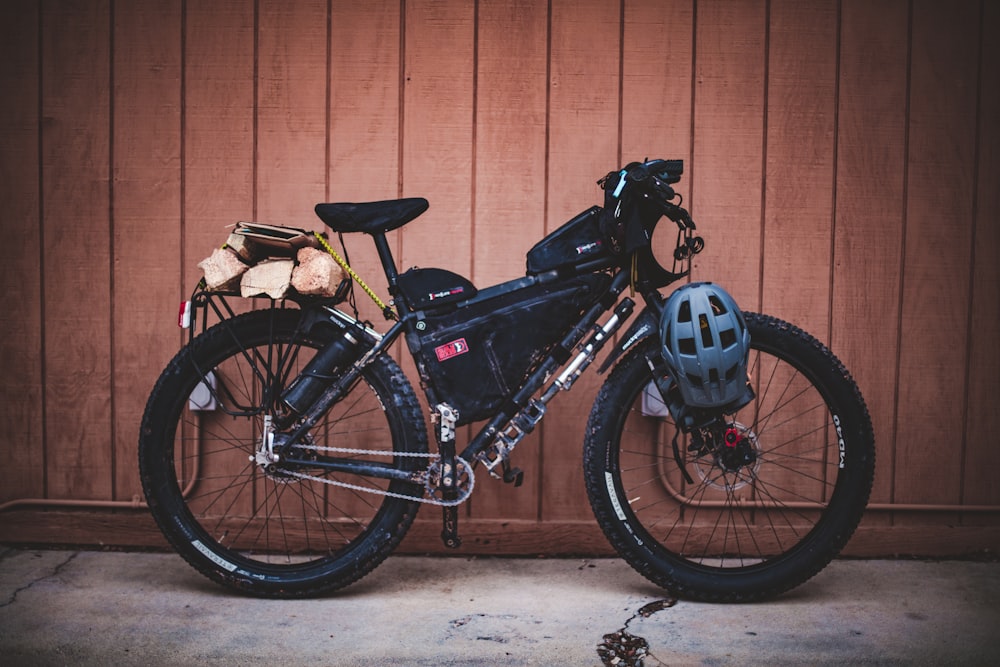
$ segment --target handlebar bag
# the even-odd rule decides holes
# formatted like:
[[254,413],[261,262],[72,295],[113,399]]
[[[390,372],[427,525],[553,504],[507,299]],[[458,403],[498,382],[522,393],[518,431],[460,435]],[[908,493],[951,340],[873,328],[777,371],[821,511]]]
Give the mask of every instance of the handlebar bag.
[[407,343],[415,358],[421,379],[433,389],[437,400],[446,402],[459,412],[458,425],[466,424],[491,417],[508,397],[517,391],[526,377],[581,316],[607,289],[611,279],[606,275],[598,273],[552,282],[532,285],[493,295],[479,296],[455,307],[421,313],[423,328],[407,334]]
[[[662,207],[655,198],[643,195],[637,187],[637,183],[625,174],[638,163],[632,163],[620,172],[611,172],[599,182],[605,191],[605,203],[600,215],[600,228],[607,239],[613,252],[630,255],[637,250],[649,247],[653,230],[663,213]],[[671,180],[675,183],[679,176]]]

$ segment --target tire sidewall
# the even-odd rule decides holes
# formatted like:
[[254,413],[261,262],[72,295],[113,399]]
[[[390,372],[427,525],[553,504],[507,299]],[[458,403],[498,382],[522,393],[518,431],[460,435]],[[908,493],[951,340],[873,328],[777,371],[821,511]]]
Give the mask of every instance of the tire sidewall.
[[[246,328],[252,337],[296,331],[301,311],[290,310],[249,312],[206,331],[179,352],[163,372],[149,398],[142,421],[139,448],[140,475],[149,508],[164,535],[179,554],[199,571],[221,584],[241,591],[272,596],[293,596],[313,593],[326,582],[358,579],[382,560],[402,537],[391,535],[386,526],[399,526],[405,532],[419,508],[416,502],[385,502],[364,531],[347,546],[329,557],[298,568],[269,568],[217,544],[190,512],[182,497],[174,467],[175,428],[193,385],[185,370],[193,367],[212,368],[226,357],[231,340],[230,332],[219,327]],[[383,356],[373,360],[364,377],[380,396],[392,429],[393,443],[402,444],[401,451],[420,453],[428,452],[424,425],[407,427],[402,405],[413,390],[394,381],[394,361]],[[322,338],[308,337],[312,341],[323,344]]]
[[739,600],[772,596],[801,583],[823,568],[846,543],[858,523],[866,505],[874,466],[871,446],[870,419],[853,381],[836,358],[816,340],[787,323],[754,313],[745,313],[753,348],[772,354],[793,365],[815,385],[839,422],[838,449],[842,457],[842,467],[827,507],[835,510],[827,512],[807,536],[787,552],[760,565],[729,572],[706,568],[669,552],[652,537],[632,511],[621,483],[617,453],[611,442],[616,441],[639,391],[652,379],[646,356],[658,354],[655,338],[646,338],[620,363],[602,388],[589,421],[587,450],[585,455],[587,487],[594,513],[611,544],[640,573],[665,588],[703,600]]

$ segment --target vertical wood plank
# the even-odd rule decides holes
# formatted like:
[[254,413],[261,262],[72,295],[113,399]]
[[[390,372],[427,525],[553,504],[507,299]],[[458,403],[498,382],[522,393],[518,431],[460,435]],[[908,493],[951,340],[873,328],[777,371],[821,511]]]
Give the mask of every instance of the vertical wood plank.
[[397,260],[402,270],[416,265],[440,267],[468,276],[471,270],[472,130],[473,107],[474,5],[456,0],[413,0],[405,3],[405,62],[402,176],[403,195],[426,197],[431,207],[420,219],[401,230]]
[[[395,261],[402,272],[413,266],[444,268],[468,277],[471,273],[472,223],[472,177],[475,38],[475,5],[457,0],[408,0],[404,3],[401,160],[400,169],[402,197],[425,197],[430,203],[430,209],[418,219],[395,233]],[[419,386],[417,373],[407,352],[403,352],[401,365],[415,387]],[[458,436],[460,449],[469,429],[463,429]],[[428,435],[434,448],[434,435],[432,430]]]
[[828,343],[834,152],[834,125],[836,116],[837,36],[837,2],[833,0],[805,4],[787,0],[774,0],[770,6],[764,235],[763,292],[762,310],[796,324]]
[[[331,18],[329,164],[328,197],[331,201],[348,202],[393,199],[399,194],[400,53],[400,0],[378,0],[364,3],[335,3]],[[370,237],[358,233],[344,237],[353,268],[384,300],[388,298],[387,285]],[[383,320],[377,306],[360,291],[356,290],[358,307],[363,317],[380,324]]]
[[[694,0],[653,1],[647,0],[625,0],[622,85],[622,163],[648,158],[684,159],[686,172],[674,189],[688,202],[690,193],[693,42]],[[664,266],[669,268],[676,243],[676,228],[673,223],[663,219],[652,240],[654,254]]]
[[256,102],[258,122],[257,153],[257,216],[261,221],[321,230],[322,224],[313,212],[314,205],[326,197],[326,176],[327,6],[326,0],[289,3],[278,0],[263,0],[259,3],[258,36],[258,96]]
[[0,229],[5,245],[5,257],[0,267],[3,343],[0,347],[0,367],[4,368],[0,386],[0,429],[8,435],[6,445],[0,448],[0,502],[20,497],[41,497],[44,492],[44,459],[38,454],[43,451],[41,286],[39,206],[40,198],[38,138],[39,128],[39,74],[38,43],[39,7],[37,2],[3,3],[0,9],[0,90],[5,91],[5,101],[0,107],[0,201],[5,212],[0,219]]
[[695,84],[693,156],[689,180],[692,195],[690,210],[707,247],[693,262],[692,280],[713,280],[726,288],[744,309],[755,310],[760,307],[761,214],[763,181],[762,162],[764,117],[766,6],[764,0],[712,1],[698,2],[696,10]]
[[[551,21],[550,90],[547,227],[549,232],[589,206],[603,203],[602,193],[595,181],[619,166],[619,126],[621,5],[617,2],[553,0]],[[589,373],[574,385],[572,396],[561,396],[551,403],[550,413],[542,424],[542,451],[544,474],[541,516],[544,520],[592,520],[582,477],[582,446],[586,416],[601,378]]]
[[[964,392],[968,345],[966,341],[970,287],[969,270],[971,247],[979,21],[979,2],[955,2],[943,13],[933,2],[917,1],[913,8],[907,211],[903,280],[895,502],[956,503],[960,500]],[[899,521],[929,523],[953,520],[945,515],[931,518],[907,516]]]
[[[991,439],[981,435],[1000,432],[1000,413],[995,404],[1000,374],[1000,356],[996,343],[1000,338],[1000,262],[995,261],[1000,254],[1000,172],[1000,133],[995,119],[1000,118],[1000,88],[995,84],[1000,78],[1000,43],[995,37],[1000,34],[1000,5],[988,1],[984,5],[982,53],[978,85],[981,96],[977,122],[979,139],[978,144],[977,194],[973,252],[974,266],[971,300],[971,347],[969,355],[969,403],[966,421],[966,453],[962,503],[1000,505],[1000,487],[993,472]],[[979,516],[966,518],[965,523],[996,523],[996,518]]]
[[697,2],[695,18],[695,75],[692,167],[689,180],[691,213],[705,242],[705,250],[692,261],[692,280],[717,282],[729,291],[744,309],[756,310],[760,307],[762,220],[765,139],[767,40],[767,2],[745,0],[740,2]]
[[115,333],[113,368],[116,499],[128,499],[142,492],[135,463],[138,429],[149,388],[176,350],[177,269],[180,259],[180,156],[181,4],[179,0],[116,5],[114,17],[115,124],[113,141],[114,219],[113,329]]
[[[846,0],[842,7],[834,257],[831,347],[852,373],[865,398],[874,423],[877,452],[873,502],[890,502],[892,492],[897,343],[903,228],[909,14],[906,0],[871,3],[864,0]],[[868,521],[885,519],[869,515]]]
[[[835,0],[805,4],[780,0],[772,0],[769,6],[767,91],[766,95],[765,198],[762,277],[762,311],[790,321],[824,341],[829,341],[829,310],[834,151],[834,126],[836,114],[837,34],[837,4]],[[817,479],[831,479],[836,469],[807,465],[803,461],[771,473],[777,487],[790,491],[802,489],[803,473]],[[821,447],[830,427],[827,414],[804,411],[800,428],[815,435]],[[782,443],[780,428],[770,436]],[[800,451],[815,452],[803,441]],[[765,374],[759,366],[756,371],[759,378]]]
[[42,20],[42,127],[43,233],[45,285],[44,289],[46,441],[48,496],[92,499],[111,497],[110,279],[109,178],[110,16],[107,2],[77,3],[53,2],[44,6]]
[[[525,252],[544,235],[545,207],[546,65],[548,12],[546,4],[532,1],[485,0],[480,3],[477,32],[478,58],[476,98],[475,189],[473,265],[473,280],[480,288],[525,275]],[[537,519],[539,486],[543,475],[538,438],[525,441],[515,456],[530,481],[517,489],[490,480],[478,487],[472,504],[474,516]]]
[[[359,4],[333,3],[330,19],[328,152],[327,201],[350,202],[391,199],[398,195],[400,64],[400,0],[378,0],[374,2]],[[382,299],[389,300],[386,284],[371,238],[364,234],[349,234],[344,237],[352,267]],[[372,301],[356,286],[355,297],[361,318],[373,321],[378,329],[385,330],[383,315]],[[373,443],[372,447],[385,447],[387,443]],[[338,247],[335,234],[330,239]],[[343,507],[343,498],[337,505]]]
[[239,220],[250,220],[253,215],[254,0],[187,0],[185,18],[184,156],[183,247],[180,269],[184,278],[181,288],[182,299],[190,294],[202,276],[196,265],[224,242],[228,234],[226,227]]
[[[623,163],[650,158],[684,159],[686,168],[690,167],[694,0],[653,1],[649,0],[626,0],[624,6],[621,143]],[[687,172],[675,189],[686,197],[689,191]],[[671,249],[675,236],[670,229]]]
[[529,248],[543,237],[545,205],[545,164],[547,9],[546,4],[524,0],[515,1],[484,0],[479,6],[476,146],[474,278],[478,285],[490,285],[524,275],[524,257]]
[[398,192],[398,164],[400,73],[400,0],[377,0],[372,2],[348,4],[335,3],[331,17],[330,92],[330,169],[329,184],[331,201],[363,201],[395,198]]
[[[202,274],[196,264],[225,241],[232,225],[237,221],[253,219],[255,210],[254,188],[256,75],[255,26],[258,20],[255,0],[187,0],[185,8],[184,107],[184,205],[182,270],[186,278],[184,295],[188,294]],[[176,447],[190,453],[201,444],[211,450],[213,433],[247,429],[247,425],[234,425],[229,417],[220,412],[186,416],[198,425],[187,424]],[[215,489],[223,475],[232,474],[240,462],[217,456],[202,456],[198,463],[204,490]],[[231,511],[247,512],[251,509],[243,498]],[[223,384],[233,369],[224,367],[217,372]],[[250,305],[236,300],[233,306],[242,310]],[[194,468],[189,460],[185,473],[190,474]]]

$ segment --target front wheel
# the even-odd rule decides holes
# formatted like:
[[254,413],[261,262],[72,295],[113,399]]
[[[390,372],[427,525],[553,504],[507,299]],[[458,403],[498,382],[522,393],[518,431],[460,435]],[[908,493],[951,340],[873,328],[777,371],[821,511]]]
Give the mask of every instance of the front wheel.
[[[143,487],[151,512],[170,543],[195,568],[216,582],[261,597],[305,597],[346,586],[371,571],[399,543],[415,517],[422,488],[409,482],[356,475],[305,465],[287,466],[266,456],[271,423],[282,411],[280,395],[315,353],[337,334],[319,325],[304,331],[298,310],[269,309],[244,314],[211,327],[179,352],[164,371],[151,394],[141,423],[139,462]],[[301,458],[332,456],[408,471],[419,471],[428,465],[426,432],[416,396],[401,370],[389,356],[374,357],[352,388],[296,446]]]
[[842,549],[860,521],[872,487],[874,471],[874,438],[868,410],[850,374],[826,347],[797,327],[765,315],[744,313],[752,341],[748,369],[756,399],[735,414],[722,416],[713,426],[683,434],[668,413],[653,381],[652,368],[659,359],[658,341],[651,337],[639,345],[617,366],[600,391],[589,419],[584,456],[587,491],[596,517],[609,541],[630,565],[653,582],[687,598],[708,601],[749,601],[773,596],[797,586],[820,571]]

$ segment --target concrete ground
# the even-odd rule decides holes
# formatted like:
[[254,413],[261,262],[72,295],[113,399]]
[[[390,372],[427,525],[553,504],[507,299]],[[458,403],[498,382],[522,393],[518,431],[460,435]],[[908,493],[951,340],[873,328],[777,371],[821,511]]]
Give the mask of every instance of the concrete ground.
[[807,584],[773,602],[745,605],[712,605],[681,601],[671,607],[659,602],[666,596],[618,560],[391,557],[369,577],[336,595],[302,602],[257,600],[232,594],[204,579],[174,554],[0,549],[0,665],[565,665],[640,664],[634,659],[620,657],[623,645],[648,646],[644,665],[863,664],[1000,665],[1000,563],[839,560]]

